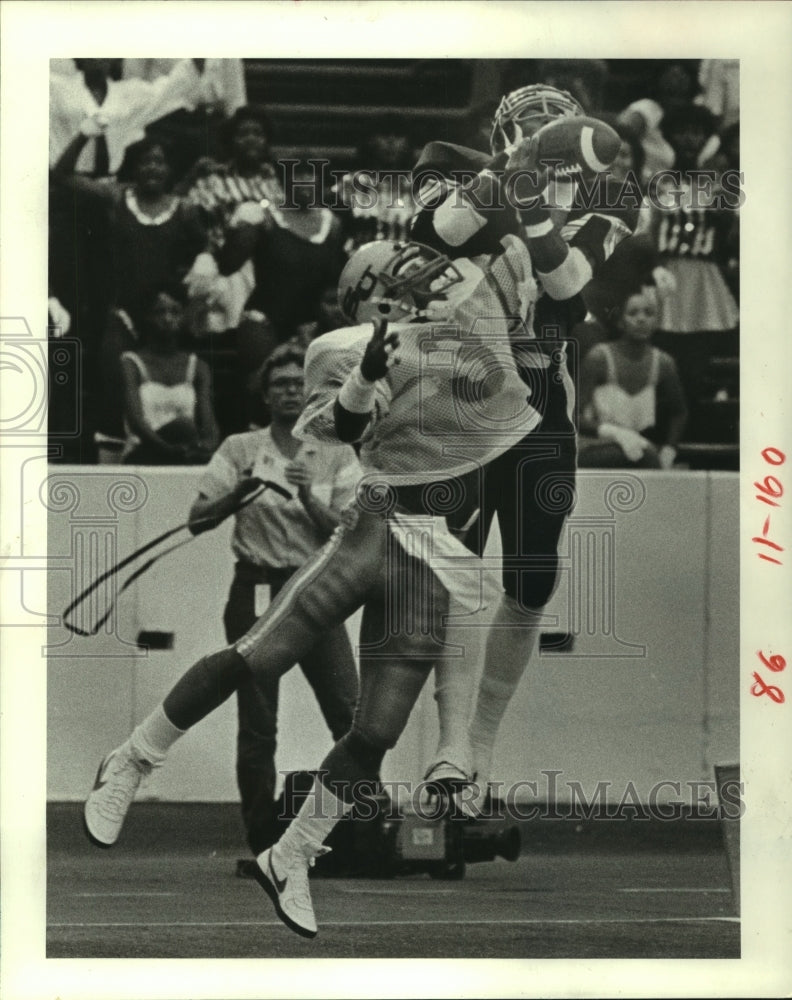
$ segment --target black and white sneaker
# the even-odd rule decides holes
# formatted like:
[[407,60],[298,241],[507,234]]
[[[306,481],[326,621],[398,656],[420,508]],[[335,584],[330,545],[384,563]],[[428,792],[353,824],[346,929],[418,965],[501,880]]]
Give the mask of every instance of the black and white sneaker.
[[84,825],[87,836],[96,846],[107,848],[115,844],[118,838],[128,811],[143,778],[152,772],[153,764],[133,752],[129,740],[107,755],[99,766],[95,782],[84,808]]
[[308,875],[316,857],[329,853],[330,848],[324,847],[315,848],[311,847],[295,850],[278,843],[257,856],[254,876],[273,902],[276,912],[285,925],[298,934],[307,938],[314,938],[318,931],[309,886]]

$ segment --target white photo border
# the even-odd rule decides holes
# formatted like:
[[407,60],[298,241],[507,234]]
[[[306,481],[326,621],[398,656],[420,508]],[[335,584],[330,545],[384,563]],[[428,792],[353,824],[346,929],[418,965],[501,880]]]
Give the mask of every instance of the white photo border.
[[[47,321],[47,143],[49,59],[74,55],[266,57],[446,57],[739,58],[741,62],[741,138],[746,200],[742,213],[741,486],[741,762],[746,812],[742,824],[742,958],[729,960],[322,961],[282,960],[62,960],[45,958],[45,846],[46,672],[41,634],[27,627],[1,630],[2,671],[2,988],[7,1000],[140,1000],[145,997],[217,998],[399,996],[774,996],[788,994],[792,983],[790,875],[790,724],[792,688],[786,674],[777,675],[789,690],[784,706],[750,694],[758,649],[784,654],[792,669],[788,568],[759,563],[751,537],[760,518],[752,482],[768,474],[759,453],[771,445],[790,456],[780,477],[792,495],[792,416],[786,384],[792,369],[789,314],[792,261],[787,187],[792,159],[792,5],[760,2],[434,2],[187,2],[50,2],[4,0],[2,7],[2,159],[0,333],[4,339],[14,317],[24,317],[35,339],[44,340]],[[12,474],[4,485],[0,511],[4,548],[19,545],[25,500]],[[18,469],[18,454],[42,455],[47,441],[39,435],[27,441],[5,437],[0,448],[4,471]],[[790,503],[779,511],[779,542],[791,552]],[[38,608],[47,603],[44,572],[29,593]],[[28,532],[46,533],[46,524],[24,524]],[[17,391],[4,371],[5,391]]]

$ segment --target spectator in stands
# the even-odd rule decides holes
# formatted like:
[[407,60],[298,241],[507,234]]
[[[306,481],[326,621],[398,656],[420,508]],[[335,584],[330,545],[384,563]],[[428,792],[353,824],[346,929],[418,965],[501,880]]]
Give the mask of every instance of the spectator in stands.
[[129,464],[162,465],[204,464],[208,460],[219,439],[211,401],[211,378],[207,365],[180,347],[184,318],[183,295],[180,286],[170,287],[162,286],[145,298],[136,318],[136,326],[140,333],[140,345],[136,351],[125,352],[121,358],[127,438],[124,461]]
[[[84,294],[100,298],[106,318],[103,331],[93,334],[102,344],[92,342],[92,330],[76,329],[86,352],[99,358],[99,363],[89,369],[104,389],[103,411],[97,419],[98,429],[106,435],[119,436],[122,432],[121,383],[118,362],[121,352],[135,346],[139,335],[132,318],[156,288],[182,280],[207,246],[207,235],[196,207],[186,204],[170,190],[171,175],[169,151],[161,139],[144,139],[128,150],[118,179],[93,179],[73,172],[88,138],[90,127],[79,132],[62,153],[52,172],[56,185],[68,188],[73,198],[73,211],[78,221],[86,215],[98,221],[90,246],[91,272],[100,287],[85,289]],[[128,176],[130,184],[121,180]]]
[[[176,62],[171,72],[152,81],[122,80],[122,59],[53,59],[50,64],[50,113],[49,146],[51,167],[69,155],[73,141],[80,145],[72,167],[79,175],[101,177],[118,173],[128,148],[143,137],[145,128],[176,109],[191,106],[202,83],[203,59],[183,59]],[[115,401],[111,426],[95,411],[103,382],[98,348],[106,323],[112,258],[108,253],[107,217],[102,205],[81,201],[77,208],[70,193],[57,183],[50,185],[49,218],[50,288],[72,316],[74,332],[83,344],[81,363],[86,390],[80,422],[79,454],[91,454],[96,427],[118,437],[121,432],[118,382],[108,394]]]
[[[127,148],[143,137],[146,126],[177,109],[191,105],[200,86],[204,60],[178,60],[171,72],[152,81],[122,80],[122,59],[52,59],[50,65],[49,152],[51,167],[58,163],[76,139],[81,145],[72,169],[83,175],[101,177],[115,174],[120,168]],[[110,260],[107,252],[105,212],[97,205],[81,204],[77,212],[70,194],[57,185],[51,185],[49,207],[50,288],[73,317],[73,330],[83,343],[82,368],[87,393],[80,422],[80,451],[88,455],[93,447],[93,434],[102,419],[95,414],[96,402],[92,388],[101,385],[98,349],[109,305],[106,293]],[[116,422],[109,432],[120,435],[120,412],[117,407]]]
[[[704,168],[715,172],[718,186],[724,181],[724,174],[732,172],[732,181],[740,170],[740,125],[739,120],[722,129],[719,136],[719,146],[716,153],[704,163]],[[740,300],[740,282],[738,218],[735,214],[729,241],[729,251],[722,269],[724,279],[738,307]]]
[[[280,204],[283,194],[276,169],[270,158],[271,123],[264,109],[254,106],[244,106],[237,109],[224,128],[224,142],[228,158],[224,163],[208,157],[201,158],[177,187],[188,202],[198,207],[204,217],[209,233],[212,252],[220,251],[224,245],[236,211],[244,203]],[[236,273],[221,276],[217,268],[211,264],[206,272],[199,275],[198,286],[193,295],[191,331],[198,336],[224,333],[239,327],[245,306],[254,286],[253,265],[245,262]]]
[[[149,133],[168,138],[174,152],[175,177],[183,177],[198,159],[208,155],[221,156],[221,136],[226,120],[247,102],[243,59],[205,59],[204,72],[194,98],[195,107],[187,106],[172,112],[160,120],[149,129]],[[122,79],[154,80],[171,72],[179,60],[173,59],[123,59]]]
[[[257,620],[256,588],[268,583],[272,601],[301,564],[323,545],[339,522],[342,511],[353,501],[361,470],[351,446],[298,441],[291,433],[303,407],[303,352],[287,344],[273,351],[261,374],[261,393],[271,416],[268,428],[228,437],[211,460],[201,480],[199,494],[190,512],[190,520],[210,519],[194,529],[194,534],[217,526],[264,479],[276,482],[293,494],[289,501],[271,489],[236,514],[232,546],[237,562],[223,618],[228,644],[238,641]],[[251,674],[237,690],[238,721],[237,777],[248,844],[255,855],[270,846],[279,834],[274,804],[276,785],[275,761],[279,679],[257,683]],[[348,731],[357,697],[357,672],[346,628],[342,624],[324,635],[319,645],[300,660],[300,665],[314,692],[335,741]],[[245,875],[247,862],[239,862],[238,873]]]
[[674,62],[660,67],[654,83],[650,86],[651,96],[632,102],[620,115],[621,122],[629,128],[641,143],[644,151],[644,181],[648,182],[655,174],[675,166],[675,152],[661,127],[664,116],[677,109],[692,106],[698,89],[695,77],[683,62]]
[[622,184],[629,179],[635,178],[639,185],[643,186],[645,156],[643,147],[632,130],[621,121],[617,120],[612,120],[610,116],[602,115],[601,118],[614,128],[621,140],[620,150],[609,168],[610,176]]
[[698,80],[702,93],[702,103],[716,116],[722,129],[727,128],[739,120],[740,112],[739,94],[740,80],[740,59],[703,59],[699,68]]
[[334,280],[322,290],[317,305],[317,309],[313,320],[301,325],[298,335],[294,340],[306,350],[311,341],[324,334],[348,325],[338,304],[338,283]]
[[407,123],[399,115],[387,114],[374,122],[365,140],[360,143],[356,156],[356,169],[341,180],[336,191],[344,207],[341,217],[345,236],[344,250],[348,256],[365,243],[383,239],[398,240],[408,238],[410,220],[415,212],[409,172],[413,164],[413,146]]
[[58,64],[50,74],[50,166],[58,162],[69,145],[81,133],[84,139],[75,167],[78,172],[104,176],[118,172],[128,147],[143,138],[146,126],[179,108],[194,106],[199,98],[205,59],[185,59],[177,61],[170,72],[151,81],[136,79],[121,79],[122,59],[74,59],[75,71],[63,72],[64,66]]
[[325,287],[320,297],[318,305],[318,316],[316,329],[312,332],[312,339],[323,334],[344,327],[347,322],[340,307],[338,299],[338,282],[333,282]]
[[738,217],[736,196],[730,197],[708,178],[704,186],[699,184],[697,171],[702,151],[714,129],[714,118],[703,106],[689,105],[666,114],[663,121],[664,134],[674,152],[675,164],[682,177],[678,186],[672,178],[658,188],[658,197],[653,200],[652,233],[662,262],[676,280],[677,294],[661,301],[656,342],[675,358],[691,410],[691,433],[695,430],[698,404],[704,391],[704,377],[711,357],[734,356],[738,353],[738,306],[723,274],[738,255]]
[[681,384],[673,358],[650,343],[657,326],[657,287],[644,286],[627,294],[614,312],[611,320],[616,339],[594,346],[582,362],[580,384],[580,434],[578,464],[582,467],[672,468],[676,455],[676,445],[682,433],[686,418],[686,407]]
[[[248,376],[263,364],[277,345],[300,335],[303,325],[314,322],[321,295],[328,284],[336,283],[344,263],[340,222],[332,211],[324,205],[320,181],[310,157],[295,166],[280,202],[247,202],[240,205],[232,217],[225,244],[215,252],[221,274],[233,274],[247,261],[252,261],[255,280],[253,290],[246,304],[246,315],[238,333],[237,347],[241,363]],[[255,393],[255,386],[248,383],[248,390]]]
[[568,365],[571,378],[576,381],[582,359],[594,345],[610,338],[608,318],[613,309],[621,302],[626,291],[634,287],[643,275],[650,274],[660,261],[650,230],[651,226],[651,208],[646,198],[641,180],[643,172],[643,148],[629,128],[607,116],[602,116],[622,138],[620,151],[606,174],[597,179],[594,196],[606,199],[609,195],[606,185],[615,187],[619,197],[625,199],[625,204],[640,204],[635,232],[617,245],[611,255],[597,270],[596,274],[582,291],[587,313],[585,319],[574,326],[570,336],[573,349],[568,351]]
[[586,318],[572,328],[567,355],[570,376],[576,384],[580,366],[588,352],[597,344],[612,338],[611,317],[622,304],[627,294],[639,286],[646,275],[652,275],[660,264],[660,256],[656,250],[653,236],[647,232],[624,238],[614,250],[611,256],[602,264],[593,278],[583,289],[582,295],[587,311]]

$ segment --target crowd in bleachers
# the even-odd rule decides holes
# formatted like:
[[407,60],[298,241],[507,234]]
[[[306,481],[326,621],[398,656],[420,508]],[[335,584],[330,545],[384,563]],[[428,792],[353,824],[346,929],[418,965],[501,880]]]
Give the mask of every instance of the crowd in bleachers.
[[[610,122],[623,140],[611,173],[619,183],[636,182],[642,202],[637,235],[621,245],[584,294],[588,316],[575,330],[569,359],[581,389],[581,440],[598,400],[614,398],[614,384],[632,399],[649,386],[662,413],[663,438],[638,448],[629,434],[589,447],[586,463],[737,468],[739,245],[738,239],[739,91],[736,61],[535,61],[381,63],[382,76],[399,74],[410,86],[383,88],[377,104],[349,109],[348,121],[357,123],[356,149],[326,142],[328,116],[341,123],[356,67],[333,74],[327,65],[327,89],[316,83],[312,111],[297,88],[297,66],[278,65],[289,85],[267,91],[269,64],[256,60],[60,60],[51,64],[49,278],[51,342],[68,346],[81,373],[81,397],[51,378],[50,427],[53,460],[77,462],[118,461],[173,464],[203,462],[223,437],[266,422],[256,390],[258,373],[275,347],[289,339],[302,343],[344,324],[335,300],[336,281],[349,254],[368,240],[407,237],[414,205],[410,171],[424,141],[439,137],[488,153],[489,123],[501,92],[539,80],[570,91],[587,111]],[[287,141],[303,116],[303,142]],[[378,64],[368,61],[359,71],[375,79]],[[335,130],[349,142],[350,124]],[[318,173],[317,161],[329,160],[329,170]]]

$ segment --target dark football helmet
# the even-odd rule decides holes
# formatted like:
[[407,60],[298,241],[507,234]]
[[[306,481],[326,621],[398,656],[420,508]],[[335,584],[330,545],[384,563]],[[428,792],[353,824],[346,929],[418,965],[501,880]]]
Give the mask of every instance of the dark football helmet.
[[383,240],[362,245],[346,264],[339,280],[338,295],[339,306],[347,320],[356,324],[384,318],[395,321],[417,318],[430,302],[443,299],[447,290],[464,279],[448,257],[420,243]]
[[522,139],[532,135],[544,125],[563,117],[574,117],[586,115],[583,108],[569,93],[547,85],[538,84],[523,87],[513,91],[502,98],[493,119],[490,143],[493,155],[516,147]]

